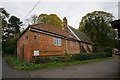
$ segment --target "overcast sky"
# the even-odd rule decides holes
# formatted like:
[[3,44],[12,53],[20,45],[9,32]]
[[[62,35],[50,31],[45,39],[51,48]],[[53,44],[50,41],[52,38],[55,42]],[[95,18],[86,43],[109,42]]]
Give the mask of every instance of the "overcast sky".
[[[115,17],[115,19],[118,19],[118,4],[119,0],[40,0],[40,2],[27,18],[28,18],[31,17],[29,16],[34,14],[38,15],[43,13],[50,14],[57,14],[60,18],[62,21],[63,17],[66,17],[68,20],[68,25],[72,26],[77,29],[79,28],[79,24],[83,16],[84,16],[88,13],[95,11],[95,10],[100,11],[104,11],[112,13]],[[24,21],[25,18],[30,11],[36,4],[39,0],[2,0],[2,2],[0,2],[0,7],[4,7],[7,11],[9,13],[12,15],[14,15],[20,18],[22,22],[23,21]]]

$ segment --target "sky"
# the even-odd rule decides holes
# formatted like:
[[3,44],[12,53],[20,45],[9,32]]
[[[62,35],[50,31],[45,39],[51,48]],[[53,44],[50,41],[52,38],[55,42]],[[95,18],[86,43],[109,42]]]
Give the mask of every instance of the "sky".
[[[32,15],[39,15],[43,13],[48,14],[56,14],[61,20],[65,17],[66,17],[68,21],[68,25],[69,25],[77,29],[79,28],[79,24],[81,21],[82,17],[86,15],[88,13],[90,13],[94,11],[105,11],[111,13],[115,16],[114,20],[118,19],[118,4],[119,0],[1,0],[0,5],[0,7],[4,7],[6,11],[12,15],[14,15],[21,19],[21,21],[25,22],[25,19],[29,18],[31,14]],[[35,8],[30,14],[29,16],[28,14],[32,8],[36,5],[38,1],[40,1],[38,5]],[[25,28],[28,26],[22,26]]]

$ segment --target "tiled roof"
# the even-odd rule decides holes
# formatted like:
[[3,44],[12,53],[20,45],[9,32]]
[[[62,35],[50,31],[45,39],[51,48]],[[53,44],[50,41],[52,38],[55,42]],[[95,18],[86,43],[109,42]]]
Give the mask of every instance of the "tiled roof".
[[83,33],[78,30],[73,28],[74,27],[68,26],[75,34],[82,42],[84,42],[88,43],[93,44],[91,40]]
[[[34,28],[45,31],[49,32],[63,36],[68,37],[66,38],[76,39],[77,40],[74,36],[67,32],[56,27],[54,27],[48,24],[44,23],[42,23],[38,24],[30,25],[30,27]],[[70,37],[71,36],[73,37]]]

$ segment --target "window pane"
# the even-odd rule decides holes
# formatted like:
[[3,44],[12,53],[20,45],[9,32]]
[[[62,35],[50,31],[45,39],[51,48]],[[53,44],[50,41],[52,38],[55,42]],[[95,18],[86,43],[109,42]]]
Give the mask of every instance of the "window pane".
[[61,46],[61,39],[58,39],[58,45]]
[[89,45],[90,50],[91,49],[91,45]]
[[70,40],[70,45],[73,46],[73,42],[71,41]]
[[36,35],[35,34],[34,39],[36,39]]
[[83,44],[84,49],[85,48],[85,44]]
[[57,38],[54,38],[54,45],[57,45]]
[[85,44],[84,43],[80,44],[85,48]]
[[78,46],[76,41],[76,48]]

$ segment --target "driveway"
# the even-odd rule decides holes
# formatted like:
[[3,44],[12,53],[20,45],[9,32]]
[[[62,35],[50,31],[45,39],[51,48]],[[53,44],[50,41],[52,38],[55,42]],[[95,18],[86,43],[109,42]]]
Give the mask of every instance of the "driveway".
[[113,58],[115,59],[104,60],[106,61],[95,62],[83,64],[76,65],[72,66],[68,66],[56,68],[48,69],[40,69],[36,70],[28,71],[15,70],[3,60],[3,77],[6,78],[15,78],[13,77],[21,78],[19,77],[24,78],[117,78],[118,76],[117,77],[118,71],[118,58]]

